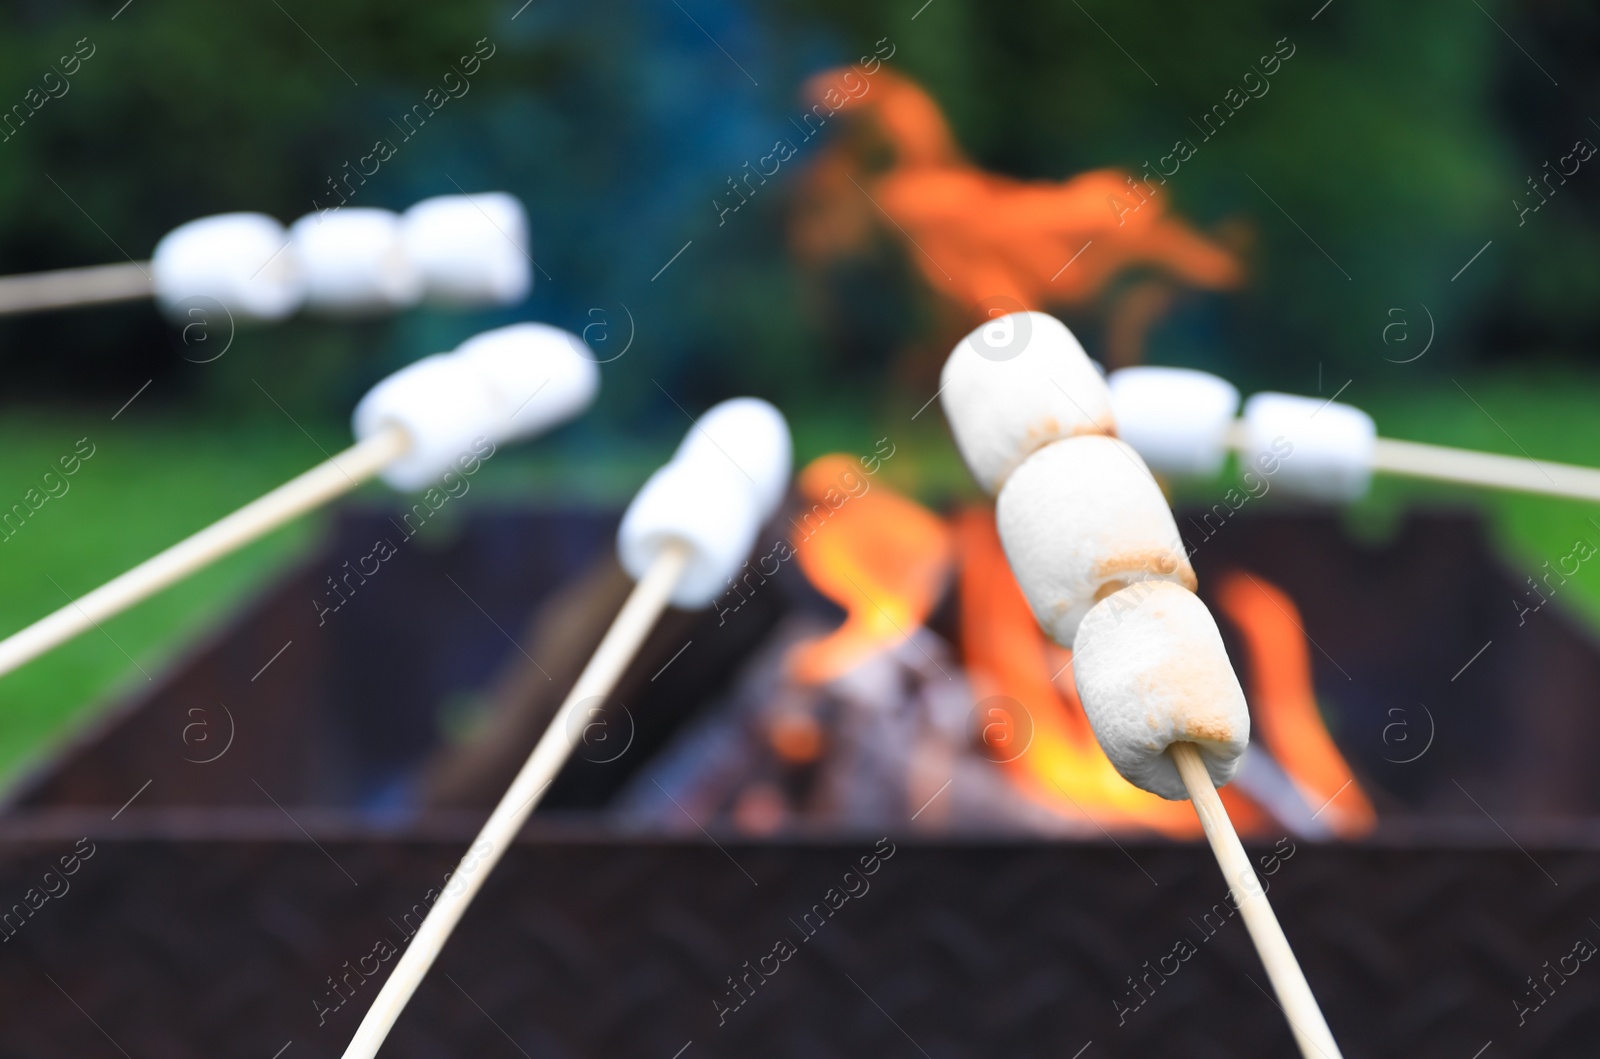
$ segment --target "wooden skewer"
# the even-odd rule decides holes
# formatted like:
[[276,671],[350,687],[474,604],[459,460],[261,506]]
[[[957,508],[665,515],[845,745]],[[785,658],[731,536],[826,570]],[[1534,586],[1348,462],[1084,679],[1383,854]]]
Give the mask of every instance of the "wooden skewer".
[[138,603],[218,559],[254,541],[296,517],[362,484],[407,450],[410,441],[401,427],[391,427],[349,448],[25,628],[0,641],[0,676],[10,672],[39,655]]
[[[1373,470],[1390,474],[1596,502],[1600,502],[1600,469],[1522,457],[1515,457],[1466,449],[1379,437],[1375,441],[1371,462]],[[1244,420],[1235,420],[1226,436],[1229,447],[1243,452],[1248,446],[1248,431]]]
[[150,262],[129,262],[0,277],[0,315],[116,302],[148,297],[154,292],[148,269]]
[[1341,1054],[1217,792],[1196,745],[1182,742],[1173,744],[1168,750],[1188,791],[1210,846],[1235,897],[1236,906],[1259,955],[1304,1059],[1342,1059]]
[[1378,438],[1373,453],[1373,469],[1393,474],[1457,482],[1538,494],[1600,502],[1600,470],[1572,465],[1385,438]]
[[574,747],[568,733],[574,713],[587,701],[609,695],[664,609],[687,564],[691,552],[680,542],[669,542],[637,583],[547,729],[450,878],[375,999],[343,1055],[345,1059],[372,1059],[481,886],[561,769]]

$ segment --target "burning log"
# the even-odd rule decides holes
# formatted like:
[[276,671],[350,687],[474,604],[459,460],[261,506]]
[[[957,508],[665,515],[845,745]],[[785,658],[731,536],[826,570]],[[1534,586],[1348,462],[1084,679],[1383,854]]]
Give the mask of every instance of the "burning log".
[[[836,454],[816,459],[796,479],[809,514],[792,548],[809,587],[844,610],[843,624],[821,627],[819,619],[793,617],[747,666],[739,685],[685,732],[662,760],[636,775],[617,808],[630,827],[696,831],[689,819],[754,835],[881,826],[1083,835],[1153,832],[1176,838],[1197,838],[1202,830],[1192,811],[1126,783],[1096,741],[1071,678],[1071,654],[1043,637],[1005,560],[991,510],[962,511],[950,522],[860,474],[851,458]],[[1252,706],[1264,717],[1304,709],[1308,715],[1279,721],[1272,729],[1314,728],[1328,756],[1253,750],[1239,783],[1221,792],[1240,833],[1332,834],[1316,811],[1336,792],[1353,805],[1364,799],[1318,718],[1306,670],[1278,673],[1262,685],[1252,666]],[[499,773],[529,725],[543,726],[553,708],[540,673],[519,694],[531,700],[513,728],[499,722],[470,755],[450,764],[464,785],[491,760]],[[562,597],[567,618],[552,618],[533,653],[543,658],[587,608]],[[1248,637],[1261,615],[1227,613]],[[953,557],[959,568],[952,606],[944,599]],[[943,632],[951,613],[957,613],[953,638]],[[797,587],[787,583],[774,591],[792,597]],[[594,584],[612,593],[609,577]]]
[[793,543],[798,565],[815,591],[845,610],[844,622],[831,627],[819,618],[791,617],[750,661],[732,693],[678,738],[618,799],[618,811],[630,827],[675,830],[721,824],[749,834],[885,827],[982,833],[1098,835],[1092,824],[1040,805],[1008,781],[995,762],[1019,752],[983,740],[984,724],[974,724],[973,696],[953,647],[926,625],[945,597],[956,540],[943,519],[880,483],[863,489],[851,457],[821,456],[798,475],[799,492],[809,505],[833,492],[839,506]]
[[699,834],[698,827],[730,829],[753,836],[854,833],[875,828],[908,829],[931,834],[1099,836],[1092,824],[1057,812],[1030,799],[995,766],[994,749],[975,737],[971,692],[949,643],[926,627],[861,659],[850,670],[816,685],[797,681],[792,660],[831,635],[826,624],[811,617],[789,617],[748,661],[733,688],[637,773],[614,802],[614,812],[630,831]]

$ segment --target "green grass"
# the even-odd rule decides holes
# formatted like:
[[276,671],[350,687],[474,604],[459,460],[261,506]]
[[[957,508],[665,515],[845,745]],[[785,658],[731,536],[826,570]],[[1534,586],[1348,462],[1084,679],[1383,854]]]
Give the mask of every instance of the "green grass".
[[[17,502],[85,435],[97,447],[60,496],[49,500],[0,546],[0,634],[22,627],[319,461],[349,441],[343,424],[306,424],[316,443],[285,419],[222,425],[127,415],[112,423],[106,410],[67,409],[12,411],[0,420],[0,512]],[[315,544],[327,514],[296,522],[0,680],[0,778],[9,777],[171,661]],[[1413,390],[1344,394],[1373,413],[1385,435],[1600,467],[1600,378],[1521,367],[1419,383]],[[1400,479],[1379,479],[1369,497],[1345,512],[1353,533],[1380,537],[1413,505],[1467,503],[1485,510],[1495,540],[1512,569],[1528,576],[1569,553],[1578,537],[1600,544],[1600,507],[1520,494],[1492,493]],[[561,496],[564,502],[622,503],[677,440],[674,436],[598,440],[574,432],[550,448],[507,449],[487,463],[457,508]],[[869,455],[877,438],[887,437],[897,450],[877,480],[933,504],[976,495],[954,451],[937,406],[910,420],[923,398],[909,395],[876,408],[839,405],[796,423],[796,450],[801,463],[830,450]],[[1590,561],[1559,592],[1559,601],[1600,630],[1600,561]],[[1199,502],[1217,499],[1224,482],[1186,487],[1185,495]],[[361,495],[380,500],[390,494],[368,485]]]
[[[304,423],[314,440],[287,419],[227,424],[129,416],[110,422],[109,411],[66,408],[54,410],[15,410],[0,419],[0,512],[46,492],[41,478],[84,437],[94,446],[93,456],[7,538],[0,533],[0,636],[22,628],[315,464],[350,442],[345,425]],[[0,679],[0,785],[114,702],[137,689],[313,546],[330,516],[326,512],[294,522]],[[621,504],[669,450],[672,440],[625,439],[605,446],[566,444],[556,456],[528,448],[503,448],[476,475],[467,494],[451,505],[454,518],[475,505],[528,501],[530,497],[560,497],[564,503]],[[356,495],[375,503],[394,496],[380,485],[369,484]],[[181,731],[173,731],[174,754],[181,752]]]
[[[8,415],[0,429],[0,508],[10,509],[84,436],[96,449],[69,482],[67,493],[49,499],[0,546],[0,630],[13,631],[57,608],[318,461],[322,454],[287,421],[283,432],[254,427],[233,431],[109,420],[109,414],[68,410],[49,415],[34,412]],[[155,675],[182,646],[218,623],[239,600],[271,579],[272,573],[308,546],[314,527],[302,521],[280,531],[0,679],[0,773],[10,774],[41,748],[63,738],[101,707]]]
[[[1600,376],[1578,374],[1570,369],[1514,367],[1427,380],[1407,389],[1361,392],[1359,382],[1340,397],[1372,413],[1383,436],[1600,468]],[[1407,511],[1422,507],[1474,507],[1485,515],[1490,535],[1509,571],[1520,577],[1543,575],[1545,561],[1554,569],[1580,537],[1600,548],[1600,505],[1512,492],[1492,491],[1428,481],[1379,475],[1367,496],[1343,510],[1345,524],[1354,536],[1379,541],[1394,531]],[[1559,602],[1600,632],[1600,559],[1584,563],[1558,592]],[[1178,493],[1181,500],[1198,504],[1215,503],[1232,481],[1221,479],[1207,483],[1186,483]],[[1270,492],[1263,503],[1276,502]]]
[[[1461,374],[1414,393],[1393,393],[1365,401],[1382,435],[1600,468],[1600,376],[1547,369],[1510,368],[1494,373]],[[1579,538],[1600,547],[1600,505],[1505,491],[1491,492],[1398,478],[1381,478],[1365,502],[1351,509],[1350,516],[1357,531],[1393,524],[1407,505],[1454,501],[1475,504],[1487,514],[1493,538],[1513,573],[1536,578],[1570,554]],[[1600,560],[1600,556],[1583,563],[1552,599],[1583,617],[1593,629],[1600,631]],[[1347,392],[1348,398],[1362,405],[1361,396]]]

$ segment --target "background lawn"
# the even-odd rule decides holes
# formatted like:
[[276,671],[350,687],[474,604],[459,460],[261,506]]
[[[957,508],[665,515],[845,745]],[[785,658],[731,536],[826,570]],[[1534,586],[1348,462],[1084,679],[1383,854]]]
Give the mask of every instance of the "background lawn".
[[[179,422],[135,404],[112,422],[108,409],[61,408],[13,412],[0,423],[0,499],[9,507],[82,437],[96,446],[63,495],[49,500],[0,547],[0,632],[16,630],[319,461],[349,442],[344,424],[265,419],[243,422]],[[314,545],[326,513],[295,523],[0,680],[0,774],[10,779],[30,760],[147,679]],[[1594,428],[1600,381],[1567,373],[1508,367],[1389,391],[1362,393],[1355,384],[1341,396],[1372,411],[1386,436],[1466,446],[1600,466],[1600,434]],[[1600,506],[1388,478],[1347,513],[1353,533],[1382,536],[1412,505],[1439,503],[1481,505],[1510,569],[1529,575],[1570,552],[1577,537],[1600,543]],[[526,503],[558,497],[565,503],[622,504],[651,468],[663,460],[676,436],[595,447],[563,445],[506,450],[491,460],[461,504]],[[935,406],[912,422],[910,403],[871,415],[852,408],[794,424],[800,461],[830,451],[870,452],[876,438],[889,437],[897,447],[880,480],[935,505],[974,495]],[[1558,603],[1600,629],[1600,564],[1587,564],[1563,587]],[[1221,481],[1186,486],[1179,498],[1197,503],[1214,502],[1228,485]],[[370,484],[359,495],[377,502],[391,494]]]

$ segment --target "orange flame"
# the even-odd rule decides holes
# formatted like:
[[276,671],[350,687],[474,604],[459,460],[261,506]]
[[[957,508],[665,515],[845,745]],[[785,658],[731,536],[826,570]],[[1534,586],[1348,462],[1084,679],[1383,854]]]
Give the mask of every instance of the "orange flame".
[[1222,576],[1216,597],[1220,609],[1240,631],[1248,652],[1253,722],[1262,740],[1312,805],[1323,808],[1332,831],[1344,838],[1368,833],[1376,823],[1375,810],[1325,728],[1314,697],[1307,640],[1294,602],[1282,589],[1245,572],[1231,572]]
[[[829,71],[808,82],[807,99],[830,99],[829,107],[863,112],[856,137],[829,146],[811,172],[793,239],[801,256],[813,260],[860,248],[880,218],[905,239],[909,256],[929,284],[971,316],[983,316],[1003,298],[1024,308],[1037,309],[1049,303],[1080,303],[1095,297],[1118,274],[1134,266],[1150,266],[1196,288],[1221,289],[1238,285],[1243,269],[1233,254],[1166,213],[1161,191],[1135,190],[1124,172],[1105,168],[1059,182],[1025,182],[984,172],[965,160],[937,104],[915,83],[884,68],[854,97],[831,90],[848,71]],[[894,157],[888,169],[871,173],[866,162],[886,150]]]
[[1131,785],[1117,773],[1096,742],[1067,671],[1063,682],[1052,681],[1051,672],[1068,668],[1054,659],[1071,657],[1046,642],[1006,562],[995,527],[993,513],[986,509],[970,509],[958,517],[955,528],[961,559],[962,652],[977,696],[1004,695],[1021,705],[1020,726],[1032,725],[1032,744],[1003,765],[1021,789],[1030,798],[1070,818],[1087,818],[1105,829],[1149,829],[1175,838],[1200,835],[1199,821],[1190,805],[1166,800]]
[[[1077,696],[1070,668],[1070,653],[1049,642],[1041,632],[1006,562],[990,508],[968,509],[947,526],[937,515],[880,484],[869,484],[852,457],[836,454],[815,459],[798,477],[799,492],[812,504],[795,545],[797,562],[816,589],[845,608],[846,617],[837,630],[794,647],[788,660],[792,676],[804,685],[831,682],[878,653],[902,643],[925,624],[946,589],[953,561],[958,563],[962,655],[975,698],[992,706],[980,738],[1024,796],[1068,819],[1090,822],[1108,832],[1149,831],[1177,838],[1196,838],[1202,831],[1191,805],[1157,797],[1124,781],[1101,750]],[[1334,833],[1350,838],[1372,829],[1375,813],[1320,719],[1311,689],[1309,654],[1293,603],[1281,590],[1244,573],[1224,575],[1218,595],[1220,612],[1238,627],[1248,647],[1252,719],[1263,743],[1312,805],[1323,807]],[[823,750],[815,720],[796,716],[773,730],[774,746],[787,761],[810,762]],[[1271,818],[1247,796],[1229,786],[1220,792],[1241,835],[1269,834]]]
[[793,675],[804,683],[816,684],[835,679],[866,659],[905,640],[923,625],[944,591],[951,564],[950,532],[939,517],[881,485],[868,485],[853,457],[836,453],[813,461],[798,477],[799,490],[812,504],[820,524],[796,544],[797,560],[814,587],[847,611],[845,622],[830,635],[798,646],[790,658]]

